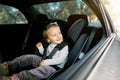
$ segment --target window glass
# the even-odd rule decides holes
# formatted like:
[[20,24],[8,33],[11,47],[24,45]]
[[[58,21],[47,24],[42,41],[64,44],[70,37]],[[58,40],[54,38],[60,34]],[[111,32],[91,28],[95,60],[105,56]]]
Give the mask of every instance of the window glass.
[[120,14],[120,7],[119,9],[120,4],[120,0],[112,1],[114,0],[102,0],[105,5],[106,8],[108,12],[109,13],[113,23],[116,31],[119,36],[120,36],[120,24],[119,26],[120,20],[119,21]]
[[62,2],[64,1],[60,2],[57,2],[45,4],[34,5],[34,7],[40,11],[40,13],[47,14],[47,16],[51,19],[61,19],[67,21],[67,18],[72,14],[86,14],[88,16],[89,22],[98,23],[99,23],[99,21],[95,15],[89,7],[83,2],[81,1],[83,0],[76,0],[74,1],[66,1]]
[[18,24],[27,23],[27,21],[23,14],[17,9],[9,6],[1,5],[0,6],[0,24]]

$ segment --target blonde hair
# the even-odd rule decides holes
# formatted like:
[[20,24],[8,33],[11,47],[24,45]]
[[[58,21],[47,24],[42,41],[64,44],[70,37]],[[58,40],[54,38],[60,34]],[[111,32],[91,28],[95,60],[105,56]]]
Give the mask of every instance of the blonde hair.
[[57,23],[50,23],[50,24],[46,26],[43,30],[43,37],[46,42],[49,43],[47,40],[48,38],[47,30],[52,27],[59,27]]

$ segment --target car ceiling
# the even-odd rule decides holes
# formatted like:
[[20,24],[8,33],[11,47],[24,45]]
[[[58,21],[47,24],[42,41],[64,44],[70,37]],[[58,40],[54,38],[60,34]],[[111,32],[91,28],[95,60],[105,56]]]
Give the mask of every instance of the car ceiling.
[[3,4],[11,6],[18,8],[22,8],[23,6],[23,8],[33,6],[31,5],[38,4],[47,3],[51,2],[64,1],[70,1],[68,0],[0,0],[0,4]]

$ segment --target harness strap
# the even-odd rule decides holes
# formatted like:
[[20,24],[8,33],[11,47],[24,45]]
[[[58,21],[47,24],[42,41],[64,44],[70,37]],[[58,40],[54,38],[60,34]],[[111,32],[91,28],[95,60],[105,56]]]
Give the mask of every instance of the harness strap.
[[64,42],[60,43],[62,44],[57,44],[56,46],[52,51],[49,56],[45,55],[47,54],[47,48],[44,49],[44,51],[42,59],[51,59],[54,54],[59,50],[64,49],[62,48],[68,44]]
[[50,54],[47,58],[47,59],[51,59],[54,54],[59,50],[58,48],[54,48]]

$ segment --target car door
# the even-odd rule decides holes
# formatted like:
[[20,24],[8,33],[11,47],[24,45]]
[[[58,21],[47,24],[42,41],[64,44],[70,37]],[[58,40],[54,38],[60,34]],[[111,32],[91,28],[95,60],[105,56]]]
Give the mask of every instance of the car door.
[[5,5],[0,5],[1,7],[0,16],[1,14],[0,27],[0,50],[1,58],[0,58],[2,62],[5,61],[11,60],[15,58],[16,57],[21,55],[21,52],[24,40],[25,40],[25,37],[29,28],[29,24],[28,24],[27,20],[21,12],[17,9],[16,8]]

